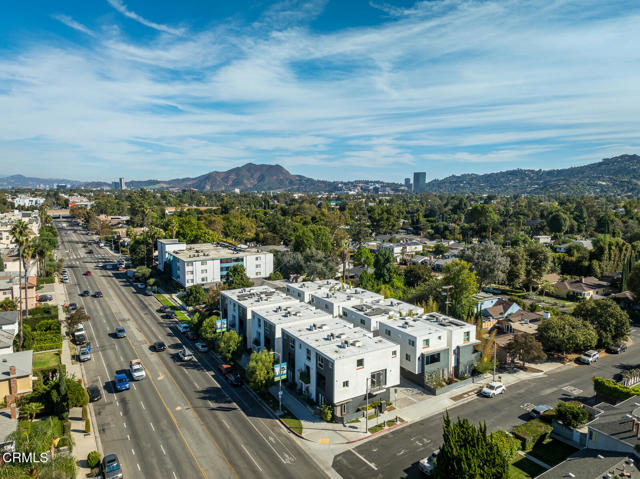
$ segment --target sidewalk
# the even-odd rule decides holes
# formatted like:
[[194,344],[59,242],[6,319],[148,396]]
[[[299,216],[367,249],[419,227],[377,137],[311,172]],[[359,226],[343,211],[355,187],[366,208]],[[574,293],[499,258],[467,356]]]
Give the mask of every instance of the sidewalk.
[[[84,478],[89,477],[90,469],[86,465],[86,460],[88,453],[94,450],[100,452],[101,457],[103,453],[97,431],[97,424],[94,413],[91,403],[88,407],[91,426],[91,432],[85,435],[85,423],[82,417],[82,408],[78,407],[72,409],[69,413],[69,421],[71,421],[71,434],[74,445],[73,452],[77,466],[77,478]],[[72,357],[69,342],[66,333],[66,328],[65,323],[61,320],[66,316],[62,306],[67,303],[67,299],[64,287],[61,283],[57,282],[54,284],[55,296],[59,310],[59,317],[61,321],[63,338],[61,360],[62,364],[65,364],[68,376],[74,376],[78,379],[82,379],[82,383],[85,387],[88,385],[84,375],[83,369],[78,362],[74,361]]]
[[[476,398],[481,387],[492,380],[492,374],[487,374],[484,380],[458,388],[438,396],[423,394],[418,394],[422,399],[414,402],[406,401],[398,408],[394,403],[392,408],[377,417],[370,417],[376,414],[375,410],[370,410],[368,424],[369,429],[379,424],[387,427],[371,434],[367,430],[367,419],[363,417],[349,424],[328,423],[320,419],[314,412],[314,407],[308,405],[302,400],[285,388],[282,389],[283,395],[282,400],[283,406],[290,410],[302,423],[304,439],[320,444],[333,445],[346,444],[366,439],[375,434],[379,434],[407,423],[414,422],[439,414],[448,409]],[[559,363],[545,363],[534,367],[540,372],[528,372],[519,370],[498,374],[497,380],[501,380],[506,387],[525,380],[541,376],[555,369],[572,366]],[[271,386],[270,391],[276,398],[278,393],[278,386]],[[399,422],[395,425],[397,417]]]

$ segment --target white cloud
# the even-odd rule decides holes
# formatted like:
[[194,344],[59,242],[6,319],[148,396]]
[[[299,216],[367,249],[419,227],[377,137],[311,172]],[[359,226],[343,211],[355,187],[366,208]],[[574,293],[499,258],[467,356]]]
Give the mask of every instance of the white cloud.
[[146,26],[153,29],[174,35],[180,35],[184,34],[184,29],[174,28],[148,20],[134,12],[128,9],[122,0],[107,0],[112,7],[125,16]]
[[71,17],[67,15],[60,14],[56,14],[51,16],[57,20],[71,28],[91,36],[95,36],[94,32],[84,25],[76,21]]

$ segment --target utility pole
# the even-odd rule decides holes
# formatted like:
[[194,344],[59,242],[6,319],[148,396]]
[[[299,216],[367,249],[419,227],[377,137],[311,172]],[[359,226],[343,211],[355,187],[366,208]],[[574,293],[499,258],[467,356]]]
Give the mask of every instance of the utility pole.
[[[282,409],[281,404],[283,392],[282,394],[282,379],[281,377],[278,381],[279,385],[279,389],[278,394],[279,404],[278,415],[282,415]],[[270,353],[274,355],[274,357],[277,355],[279,362],[279,366],[280,366],[278,370],[281,376],[281,370],[282,366],[281,355],[276,351],[274,351]]]
[[366,417],[365,426],[365,434],[369,433],[368,432],[368,406],[369,386],[369,382],[370,378],[368,376],[366,379],[366,404],[365,419]]
[[445,305],[446,313],[444,313],[448,316],[449,315],[448,310],[451,303],[450,299],[449,301],[450,295],[450,291],[453,286],[452,285],[442,286],[443,293],[441,294],[446,295]]
[[496,380],[496,366],[497,348],[497,342],[495,338],[494,339],[494,356],[493,375],[493,382],[497,381]]

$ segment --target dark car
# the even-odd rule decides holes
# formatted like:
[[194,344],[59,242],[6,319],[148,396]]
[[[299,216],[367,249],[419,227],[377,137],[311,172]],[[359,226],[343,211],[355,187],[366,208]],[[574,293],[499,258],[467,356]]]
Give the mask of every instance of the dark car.
[[146,296],[152,296],[155,294],[150,290],[146,290],[143,294]]
[[173,319],[177,318],[177,313],[176,315],[175,311],[169,311],[164,315],[165,319]]
[[220,364],[218,367],[219,371],[225,376],[231,373],[232,371],[232,366],[228,364]]
[[93,254],[94,253],[93,250],[87,250],[87,254]]
[[103,475],[105,479],[120,479],[124,476],[118,458],[115,454],[109,454],[104,457],[102,464],[102,469]]
[[530,416],[534,418],[540,418],[544,413],[553,409],[553,407],[548,405],[539,405],[535,407],[530,411]]
[[172,310],[170,306],[162,305],[164,306],[160,307],[158,311],[162,313],[166,313]]
[[158,341],[154,343],[154,347],[153,345],[155,351],[158,352],[166,350],[167,348],[165,343],[161,341]]
[[624,352],[628,349],[627,348],[626,344],[622,343],[619,343],[607,348],[607,352],[614,354],[619,354]]
[[99,387],[95,385],[90,385],[87,389],[90,401],[93,402],[100,400],[102,397],[102,395]]
[[69,312],[72,312],[76,310],[77,308],[77,304],[75,303],[70,303],[69,302],[68,307]]
[[86,297],[90,296],[90,292],[89,290],[85,290],[79,295],[82,297]]
[[198,338],[198,336],[195,332],[191,331],[190,331],[186,333],[187,340],[188,339],[192,341],[196,341]]
[[97,291],[94,293],[94,297],[97,298],[102,298],[103,296],[103,294],[99,291]]
[[238,374],[230,374],[226,376],[230,384],[237,387],[242,386],[243,382],[241,376]]

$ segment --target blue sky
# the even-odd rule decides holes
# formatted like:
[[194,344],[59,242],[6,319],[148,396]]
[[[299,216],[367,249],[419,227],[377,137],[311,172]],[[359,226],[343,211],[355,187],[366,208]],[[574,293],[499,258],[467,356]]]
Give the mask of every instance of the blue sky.
[[400,181],[414,171],[426,171],[429,179],[470,172],[479,173],[516,168],[563,168],[640,150],[640,2],[588,0],[380,1],[343,0],[301,1],[96,0],[55,2],[35,0],[4,5],[0,22],[0,173],[91,180],[170,178],[192,176],[248,163],[278,163],[297,174],[326,179],[383,179]]

